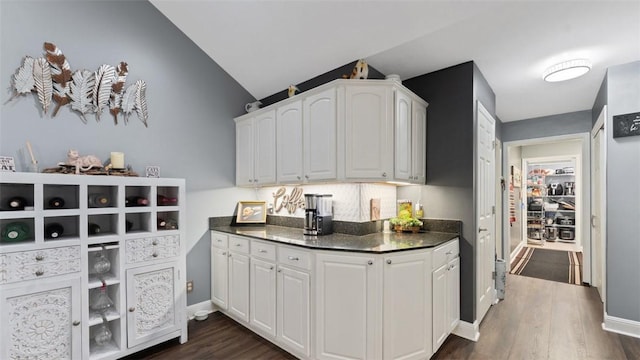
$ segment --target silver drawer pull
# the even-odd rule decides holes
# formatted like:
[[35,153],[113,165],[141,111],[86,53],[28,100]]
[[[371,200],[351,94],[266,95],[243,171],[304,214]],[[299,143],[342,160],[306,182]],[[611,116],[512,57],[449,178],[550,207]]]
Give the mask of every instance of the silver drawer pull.
[[267,251],[263,249],[262,249],[257,250],[261,253],[267,253]]
[[135,311],[135,307],[131,307],[127,310],[130,312],[134,312]]
[[446,255],[451,255],[452,253],[452,251],[450,250],[446,252]]
[[387,264],[392,264],[392,260],[391,259],[387,259],[386,263],[387,261]]
[[227,254],[226,252],[222,252],[223,257],[224,255],[228,255]]
[[369,265],[373,265],[373,261],[372,260],[368,260],[367,264]]
[[44,270],[40,269],[36,271],[35,274],[36,276],[40,276],[44,275]]
[[39,254],[35,256],[35,260],[37,261],[41,261],[44,260],[44,255],[40,254]]
[[238,243],[234,245],[237,247],[241,247],[243,245],[239,243]]
[[288,256],[288,259],[294,261],[298,261],[299,259],[298,257]]
[[77,326],[80,325],[80,321],[77,320],[72,322],[73,326]]

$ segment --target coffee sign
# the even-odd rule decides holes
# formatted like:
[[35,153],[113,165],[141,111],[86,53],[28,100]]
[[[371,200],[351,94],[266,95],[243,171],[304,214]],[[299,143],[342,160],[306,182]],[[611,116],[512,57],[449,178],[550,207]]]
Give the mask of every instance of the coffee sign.
[[289,195],[286,194],[286,187],[281,187],[273,194],[274,202],[274,211],[277,213],[284,208],[292,215],[298,208],[303,209],[305,204],[303,194],[303,189],[300,187],[294,187]]

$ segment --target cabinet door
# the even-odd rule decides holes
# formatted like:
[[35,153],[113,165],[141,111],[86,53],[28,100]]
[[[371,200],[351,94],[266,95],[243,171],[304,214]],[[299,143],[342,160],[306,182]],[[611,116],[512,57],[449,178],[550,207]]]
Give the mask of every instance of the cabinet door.
[[236,121],[236,186],[252,185],[254,178],[254,158],[253,119],[251,118]]
[[310,311],[310,277],[308,273],[295,270],[280,266],[278,270],[277,323],[277,334],[279,342],[288,350],[301,355],[307,359],[310,355],[310,328],[311,324],[310,320],[311,316]]
[[394,173],[395,179],[407,181],[412,180],[412,143],[413,139],[412,130],[412,111],[411,107],[412,103],[410,98],[404,93],[400,91],[396,91],[395,96],[395,166]]
[[80,278],[62,281],[51,279],[44,282],[33,283],[14,289],[1,291],[0,301],[2,332],[0,339],[0,359],[80,359],[82,346],[80,321],[81,317],[80,303],[81,299]]
[[372,359],[381,357],[379,352],[382,345],[379,341],[380,330],[382,326],[380,314],[381,280],[379,274],[380,266],[373,257],[348,256],[328,254],[316,254],[316,271],[317,281],[316,296],[317,300],[316,309],[316,319],[317,325],[316,358],[321,359]]
[[177,286],[177,276],[178,266],[172,263],[140,267],[126,270],[127,286],[127,336],[129,348],[172,332],[179,329],[180,322],[176,313],[176,304],[178,291]]
[[433,339],[433,353],[436,352],[448,336],[448,325],[447,304],[448,298],[447,287],[448,263],[433,271],[432,296],[433,300],[432,307]]
[[337,175],[336,155],[337,149],[336,135],[337,127],[337,113],[336,92],[335,88],[332,88],[311,96],[303,100],[303,143],[304,173],[305,181],[326,180],[331,180],[336,179]]
[[250,288],[250,321],[251,325],[268,334],[274,336],[276,335],[276,275],[275,264],[255,259],[251,259]]
[[249,258],[248,256],[235,253],[230,253],[229,262],[229,313],[233,315],[237,318],[246,322],[249,322],[249,276],[250,269]]
[[383,311],[384,336],[383,341],[384,359],[425,359],[431,356],[431,340],[430,278],[431,266],[429,254],[423,252],[416,254],[388,256],[384,259],[383,269],[384,289],[383,302],[384,306]]
[[412,123],[411,144],[412,178],[412,182],[421,184],[425,184],[426,178],[426,134],[427,130],[426,107],[416,101],[412,101],[412,115],[411,119]]
[[447,303],[449,306],[448,316],[447,321],[448,333],[450,333],[458,326],[460,315],[460,270],[459,257],[457,257],[448,263],[447,281],[448,289],[448,296]]
[[303,145],[302,102],[299,100],[277,109],[276,125],[277,129],[277,183],[301,183],[303,176]]
[[[265,113],[258,115],[254,120],[254,185],[267,185],[276,183],[276,114],[274,109]],[[240,146],[250,146],[250,144],[240,144]]]
[[215,247],[211,247],[211,301],[220,308],[226,310],[228,307],[228,250]]
[[345,112],[345,177],[352,179],[367,179],[384,180],[391,177],[393,149],[393,119],[391,97],[391,89],[387,86],[360,86],[354,85],[346,87]]

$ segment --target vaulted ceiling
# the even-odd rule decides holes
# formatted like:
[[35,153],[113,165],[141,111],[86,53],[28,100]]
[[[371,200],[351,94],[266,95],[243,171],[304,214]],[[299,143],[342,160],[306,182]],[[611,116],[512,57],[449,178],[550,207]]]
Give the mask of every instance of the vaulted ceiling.
[[[277,1],[149,0],[159,10],[250,93],[260,99],[360,58],[366,59],[369,64],[385,74],[399,74],[403,80],[471,60],[475,61],[496,94],[496,113],[503,122],[590,109],[608,67],[640,60],[640,1],[519,1],[361,1]],[[549,66],[572,58],[587,58],[593,63],[592,70],[583,77],[560,83],[548,83],[542,80],[542,72]]]

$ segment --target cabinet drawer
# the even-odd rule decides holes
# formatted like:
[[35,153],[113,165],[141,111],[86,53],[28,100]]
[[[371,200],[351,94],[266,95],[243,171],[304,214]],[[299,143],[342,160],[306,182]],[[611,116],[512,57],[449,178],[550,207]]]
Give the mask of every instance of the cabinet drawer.
[[229,251],[233,251],[238,253],[249,254],[249,239],[239,237],[231,236],[229,238]]
[[272,261],[276,262],[276,248],[275,244],[270,244],[252,240],[251,245],[251,255],[255,257],[263,258],[263,259]]
[[459,255],[459,240],[455,239],[438,247],[433,250],[433,270],[437,269],[445,264],[452,259]]
[[81,270],[80,261],[80,246],[65,247],[35,250],[1,254],[0,257],[0,284],[9,283],[77,272]]
[[211,245],[219,248],[227,248],[228,246],[228,237],[227,235],[215,232],[211,232]]
[[180,254],[180,241],[178,235],[172,235],[168,236],[163,236],[133,239],[126,240],[126,262],[129,264],[161,259],[176,257]]
[[287,247],[278,247],[278,261],[280,264],[284,264],[301,268],[308,270],[312,269],[311,268],[311,256],[309,252],[304,251]]

